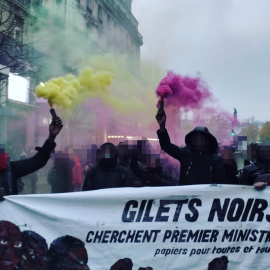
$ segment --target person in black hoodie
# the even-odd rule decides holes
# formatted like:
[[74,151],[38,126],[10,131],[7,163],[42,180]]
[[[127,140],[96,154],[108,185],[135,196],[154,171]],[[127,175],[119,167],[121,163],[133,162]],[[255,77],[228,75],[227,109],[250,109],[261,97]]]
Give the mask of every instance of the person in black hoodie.
[[88,171],[85,178],[83,186],[83,191],[94,190],[106,188],[128,187],[132,187],[134,186],[132,173],[126,168],[118,163],[117,153],[117,149],[114,144],[107,142],[100,147],[97,151],[98,164]]
[[161,148],[163,150],[168,154],[179,161],[181,165],[179,185],[209,184],[217,183],[218,184],[227,184],[224,171],[224,165],[221,156],[217,153],[218,145],[216,138],[212,135],[206,127],[197,127],[192,131],[186,135],[185,140],[186,146],[182,147],[179,147],[171,143],[167,130],[165,127],[166,119],[166,115],[164,111],[162,112],[159,110],[156,116],[157,121],[161,128],[157,131]]
[[5,148],[0,148],[0,200],[3,200],[3,195],[14,195],[18,194],[18,179],[31,173],[32,173],[45,166],[50,157],[51,151],[53,151],[56,145],[55,142],[55,138],[59,133],[63,126],[62,121],[59,117],[56,117],[49,126],[49,137],[45,142],[42,147],[36,147],[35,149],[38,151],[33,157],[26,159],[15,161],[10,161],[8,153],[5,153]]

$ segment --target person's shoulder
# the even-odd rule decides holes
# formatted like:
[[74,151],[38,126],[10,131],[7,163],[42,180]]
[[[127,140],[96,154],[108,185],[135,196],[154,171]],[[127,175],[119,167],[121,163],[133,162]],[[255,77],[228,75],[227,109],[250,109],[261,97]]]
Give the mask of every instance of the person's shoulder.
[[87,170],[86,177],[96,172],[97,171],[99,166],[98,165],[97,163],[96,165],[92,166],[88,171]]
[[218,160],[222,160],[222,157],[220,153],[216,153],[218,154],[213,154],[214,158]]
[[121,172],[128,173],[131,171],[126,167],[120,164],[117,164],[116,167],[117,170]]
[[260,169],[260,166],[254,163],[251,163],[251,164],[244,166],[243,170],[248,171],[258,169]]
[[192,152],[190,148],[187,146],[178,146],[178,149],[183,153],[191,153]]

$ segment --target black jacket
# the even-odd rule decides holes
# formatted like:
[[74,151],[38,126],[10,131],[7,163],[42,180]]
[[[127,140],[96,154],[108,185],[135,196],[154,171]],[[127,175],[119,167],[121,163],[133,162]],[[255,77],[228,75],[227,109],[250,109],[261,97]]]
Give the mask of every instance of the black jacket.
[[72,182],[73,180],[72,169],[75,165],[75,162],[71,159],[67,157],[63,157],[59,158],[57,157],[54,159],[56,159],[53,166],[49,171],[47,176],[47,180],[48,182],[51,186],[51,193],[60,193],[71,192],[72,190]]
[[7,169],[0,171],[0,186],[5,189],[5,195],[13,195],[18,194],[17,180],[22,177],[31,173],[32,173],[45,166],[50,157],[50,152],[55,149],[56,143],[50,143],[47,139],[42,147],[37,147],[38,153],[32,157],[27,159],[15,161],[9,161]]
[[[239,184],[246,185],[253,185],[256,181],[257,176],[265,174],[270,174],[270,170],[269,165],[268,163],[261,162],[257,160],[255,160],[254,163],[251,164],[244,167],[243,171],[239,178]],[[269,182],[268,185],[270,184]]]
[[87,172],[84,182],[83,189],[83,191],[92,190],[94,190],[106,188],[129,187],[133,187],[134,186],[133,181],[133,176],[131,172],[126,168],[123,166],[119,165],[116,160],[116,162],[110,166],[106,166],[101,162],[97,165]]
[[145,186],[170,186],[175,185],[175,181],[173,178],[169,173],[165,172],[161,166],[159,168],[145,167],[140,166],[136,158],[132,158],[131,160],[130,167],[135,176],[137,176],[142,182],[144,187]]
[[[168,154],[179,161],[181,165],[179,185],[207,184],[217,183],[220,184],[226,184],[227,182],[225,176],[224,167],[223,163],[222,158],[217,152],[218,144],[216,138],[209,132],[207,128],[203,127],[198,127],[185,136],[186,147],[179,147],[171,143],[167,130],[162,133],[159,129],[157,132],[161,148],[163,150]],[[197,133],[201,133],[205,135],[209,144],[207,151],[200,153],[195,153],[192,145],[191,136]]]

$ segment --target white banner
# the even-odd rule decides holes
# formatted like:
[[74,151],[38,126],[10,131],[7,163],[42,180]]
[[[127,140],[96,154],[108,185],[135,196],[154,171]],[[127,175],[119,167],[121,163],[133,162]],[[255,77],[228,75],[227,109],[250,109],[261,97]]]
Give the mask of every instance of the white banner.
[[[47,264],[53,269],[51,264],[57,264],[57,258],[66,256],[80,265],[85,265],[85,268],[71,268],[76,269],[104,270],[109,268],[120,259],[129,258],[133,261],[133,270],[142,267],[151,267],[155,270],[204,269],[224,269],[233,270],[246,269],[259,270],[270,269],[269,255],[270,249],[270,230],[269,187],[262,191],[256,191],[253,187],[243,186],[220,186],[198,185],[197,186],[126,188],[59,194],[26,195],[8,196],[0,205],[0,264],[7,270],[9,265],[35,264],[26,259],[27,255],[25,250],[15,253],[14,258],[22,257],[12,264],[4,254],[10,242],[18,251],[21,247],[20,242],[27,247],[18,232],[12,242],[4,221],[9,221],[19,227],[21,234],[27,230],[33,231],[45,239],[49,248],[54,240],[63,236],[71,236],[80,240],[84,243],[86,250],[71,254],[71,250],[63,246],[61,256],[54,256],[57,252],[53,248],[48,254]],[[62,262],[62,269],[69,269],[64,267]]]

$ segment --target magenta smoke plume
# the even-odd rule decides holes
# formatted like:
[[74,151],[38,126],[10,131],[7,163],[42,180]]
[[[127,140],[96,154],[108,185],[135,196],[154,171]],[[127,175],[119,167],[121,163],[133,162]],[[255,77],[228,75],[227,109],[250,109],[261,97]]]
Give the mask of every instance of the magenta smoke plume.
[[176,107],[193,108],[199,108],[203,102],[211,97],[211,94],[200,78],[193,78],[186,76],[177,75],[173,71],[169,71],[166,77],[162,79],[156,90],[156,94],[159,98],[159,102],[158,101],[157,107],[159,107],[159,103],[164,100],[166,105],[171,105]]

